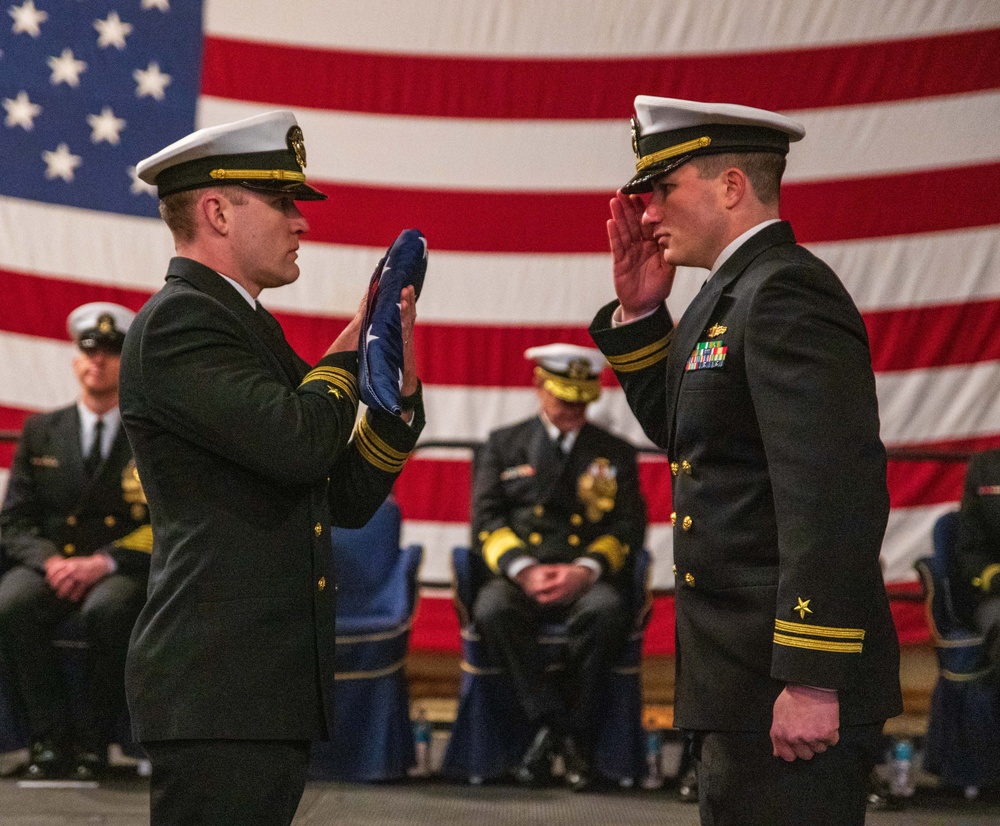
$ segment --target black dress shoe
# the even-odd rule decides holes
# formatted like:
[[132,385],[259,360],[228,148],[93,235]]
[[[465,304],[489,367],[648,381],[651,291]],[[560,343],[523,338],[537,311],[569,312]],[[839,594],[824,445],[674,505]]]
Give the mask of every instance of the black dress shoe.
[[552,778],[552,761],[555,751],[555,739],[550,728],[543,726],[537,733],[533,741],[525,753],[515,772],[516,780],[522,784],[537,786],[547,784]]
[[64,756],[53,740],[46,738],[32,743],[29,752],[29,763],[25,771],[26,777],[32,780],[44,780],[61,778],[65,770],[65,761]]
[[589,763],[572,737],[566,735],[561,744],[561,753],[564,766],[564,779],[571,789],[576,792],[585,791],[593,785],[594,779]]
[[104,777],[107,772],[107,759],[102,759],[99,754],[92,752],[81,752],[76,755],[74,767],[71,775],[74,780],[83,781],[98,781]]

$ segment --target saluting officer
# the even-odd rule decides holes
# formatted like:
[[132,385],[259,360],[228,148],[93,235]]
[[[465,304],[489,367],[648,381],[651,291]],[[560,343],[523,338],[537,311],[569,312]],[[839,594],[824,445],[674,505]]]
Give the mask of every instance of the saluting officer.
[[[100,776],[106,767],[109,733],[116,713],[124,708],[124,663],[131,629],[145,597],[152,541],[147,508],[118,409],[120,351],[134,312],[115,304],[99,302],[82,305],[70,314],[67,327],[79,350],[72,363],[82,393],[75,404],[27,419],[16,451],[0,520],[4,553],[13,566],[0,580],[0,650],[26,713],[30,739],[29,777],[39,779],[69,776],[88,781]],[[78,611],[89,643],[87,695],[84,718],[71,724],[66,686],[51,641],[54,628]]]
[[[599,376],[607,361],[596,349],[558,343],[526,350],[525,357],[535,363],[534,383],[541,410],[531,419],[494,431],[476,456],[472,492],[472,524],[474,543],[493,575],[479,590],[473,609],[475,623],[488,647],[509,668],[525,715],[539,728],[516,773],[519,780],[532,785],[547,781],[553,755],[562,753],[569,785],[578,790],[588,787],[598,710],[595,706],[602,684],[631,631],[625,599],[630,578],[632,553],[642,547],[647,515],[639,489],[636,451],[631,444],[586,421],[586,406],[600,396]],[[537,645],[538,626],[559,619],[569,623],[570,646],[562,683],[558,687],[546,673]]]
[[[617,300],[600,310],[590,329],[620,379],[630,404],[651,441],[666,449],[673,464],[674,549],[678,648],[674,723],[697,734],[702,823],[722,824],[863,824],[867,787],[885,719],[901,712],[898,645],[878,561],[889,509],[885,450],[880,439],[877,397],[866,330],[852,299],[829,267],[796,243],[790,224],[779,220],[779,191],[789,143],[804,137],[802,125],[783,115],[743,106],[639,96],[632,126],[637,173],[612,200],[608,225]],[[705,268],[710,276],[675,327],[665,305],[678,266]]]

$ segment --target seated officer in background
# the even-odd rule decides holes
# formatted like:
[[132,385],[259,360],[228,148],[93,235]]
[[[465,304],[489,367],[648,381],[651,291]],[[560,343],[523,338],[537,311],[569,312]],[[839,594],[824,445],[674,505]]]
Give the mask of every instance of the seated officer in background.
[[950,573],[956,610],[963,619],[985,637],[987,655],[992,667],[991,678],[1000,691],[1000,448],[978,454],[972,459],[967,470],[960,512],[957,544]]
[[[83,305],[69,314],[68,329],[79,350],[72,363],[81,391],[76,404],[27,418],[13,461],[9,483],[0,517],[0,538],[9,568],[0,580],[0,655],[26,715],[30,739],[29,778],[68,777],[84,780],[96,779],[107,766],[107,747],[114,718],[124,706],[124,663],[130,632],[144,600],[152,541],[148,513],[118,409],[119,363],[122,341],[135,313],[119,305],[100,302]],[[87,661],[87,700],[84,719],[71,722],[67,689],[52,641],[54,628],[74,613],[79,613],[89,646]]]
[[[586,421],[586,407],[600,395],[599,375],[606,363],[598,350],[566,344],[553,344],[526,350],[525,357],[535,362],[535,386],[540,405],[538,416],[493,432],[476,457],[472,491],[472,527],[475,547],[494,576],[480,588],[473,607],[474,622],[487,646],[508,668],[525,714],[539,729],[516,774],[521,783],[538,784],[550,779],[552,756],[562,753],[568,783],[579,791],[591,783],[589,764],[595,740],[600,688],[632,631],[625,598],[631,574],[631,553],[642,547],[647,513],[639,488],[636,451],[629,443]],[[569,628],[568,658],[558,684],[547,674],[537,644],[539,625],[552,621],[565,621]]]

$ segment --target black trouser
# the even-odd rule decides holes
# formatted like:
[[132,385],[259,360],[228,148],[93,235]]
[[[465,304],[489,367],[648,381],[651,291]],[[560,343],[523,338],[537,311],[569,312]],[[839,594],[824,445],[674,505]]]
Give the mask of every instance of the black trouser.
[[0,579],[0,648],[26,714],[32,740],[50,737],[63,742],[72,736],[73,726],[69,713],[69,695],[57,651],[52,644],[53,634],[58,625],[78,611],[87,643],[85,718],[76,722],[76,738],[80,749],[104,754],[115,717],[125,707],[124,686],[124,667],[131,630],[145,599],[145,585],[132,578],[118,574],[109,575],[95,584],[79,603],[57,598],[39,571],[23,566],[15,566]]
[[292,821],[304,789],[310,749],[310,741],[286,740],[178,740],[141,742],[152,764],[150,784],[150,826],[222,826],[227,823],[242,826],[288,826]]
[[[508,579],[497,577],[484,584],[477,595],[473,611],[475,625],[489,649],[510,672],[522,708],[531,721],[552,726],[560,733],[572,734],[580,747],[589,753],[595,745],[599,700],[610,671],[626,644],[631,626],[622,595],[607,582],[597,582],[571,605],[542,608],[527,596],[519,586]],[[546,671],[544,659],[538,645],[539,627],[547,622],[566,622],[568,634],[567,652],[561,679],[558,685]]]
[[769,732],[698,732],[695,737],[701,826],[859,826],[864,825],[869,776],[877,761],[883,724],[840,728],[838,744],[808,760],[786,761],[773,755]]

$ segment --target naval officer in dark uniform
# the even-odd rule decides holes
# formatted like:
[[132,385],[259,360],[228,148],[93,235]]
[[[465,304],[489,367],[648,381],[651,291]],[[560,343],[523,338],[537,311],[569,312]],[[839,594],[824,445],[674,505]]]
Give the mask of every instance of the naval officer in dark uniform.
[[[713,824],[844,826],[864,823],[867,784],[885,719],[901,712],[898,644],[878,561],[889,508],[874,378],[865,326],[851,298],[830,268],[795,242],[791,226],[779,219],[779,189],[790,141],[802,139],[805,130],[789,117],[749,107],[639,96],[632,125],[637,172],[612,201],[608,227],[617,300],[598,312],[590,331],[621,381],[633,410],[651,441],[666,449],[672,462],[677,629],[675,724],[696,734],[702,823]],[[707,269],[708,280],[675,326],[665,306],[678,265]]]
[[138,177],[156,187],[177,254],[169,263],[165,286],[140,310],[127,336],[122,357],[121,412],[149,502],[154,539],[147,601],[136,623],[128,654],[126,686],[134,728],[151,761],[151,824],[290,824],[303,791],[311,739],[326,739],[333,730],[335,580],[329,526],[364,526],[391,490],[423,426],[423,411],[413,351],[414,288],[403,288],[398,311],[403,357],[400,416],[371,408],[359,420],[358,347],[364,305],[313,367],[291,350],[279,324],[257,300],[263,291],[298,279],[297,250],[309,226],[297,202],[326,198],[305,181],[306,150],[302,131],[290,111],[276,111],[195,132],[137,164]]
[[[27,776],[33,779],[72,778],[89,781],[101,777],[107,765],[107,747],[114,718],[124,707],[124,666],[129,634],[144,599],[152,541],[148,513],[118,409],[120,350],[134,312],[116,304],[95,301],[71,312],[66,326],[78,349],[72,365],[81,390],[77,404],[28,418],[19,441],[0,518],[0,536],[10,569],[0,580],[0,652],[26,714],[30,738]],[[79,613],[88,643],[86,696],[82,719],[71,720],[67,688],[52,640],[54,628],[73,614]]]
[[[579,791],[591,784],[590,761],[595,742],[599,691],[632,628],[626,603],[633,553],[642,547],[646,524],[646,508],[639,489],[636,450],[627,442],[586,421],[586,407],[600,396],[599,375],[607,363],[599,351],[563,343],[528,349],[524,355],[535,364],[535,385],[540,407],[538,416],[493,432],[476,457],[472,490],[472,527],[475,545],[493,576],[479,590],[473,608],[475,624],[487,645],[509,669],[524,713],[540,728],[516,773],[523,783],[541,783],[550,776],[552,756],[561,752],[569,784]],[[567,620],[570,640],[568,659],[559,685],[546,673],[536,644],[540,622]]]

